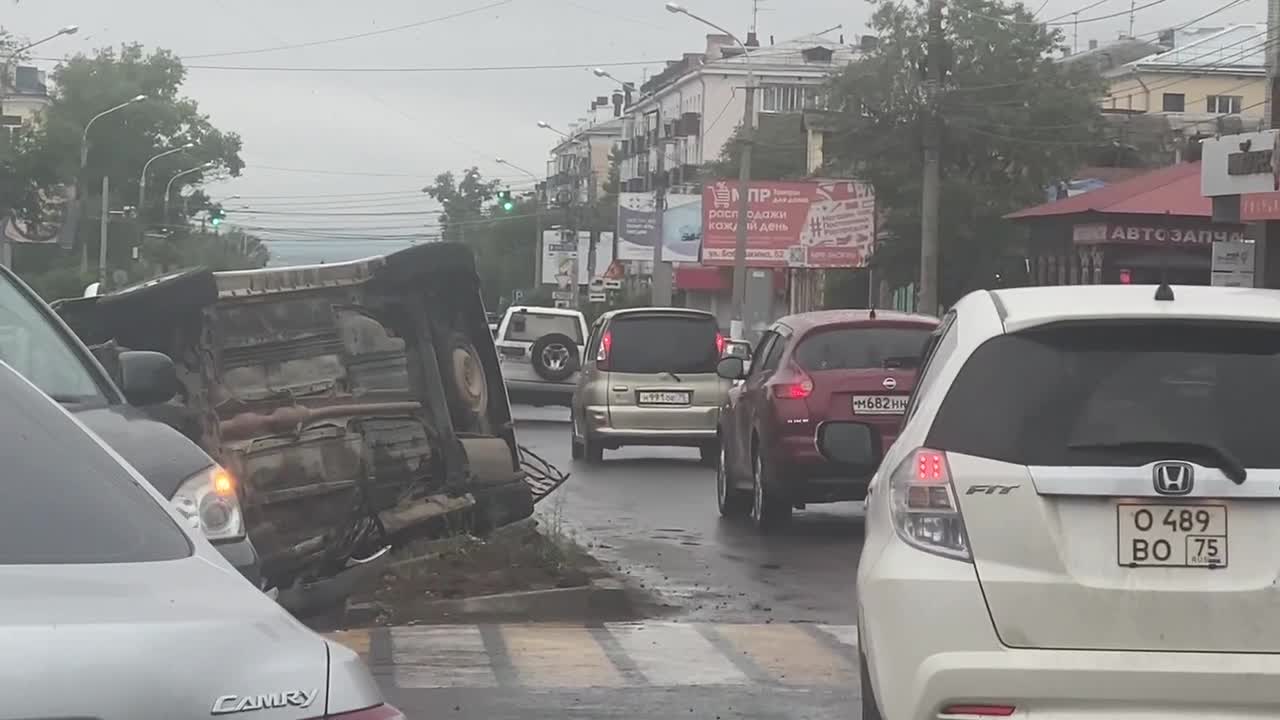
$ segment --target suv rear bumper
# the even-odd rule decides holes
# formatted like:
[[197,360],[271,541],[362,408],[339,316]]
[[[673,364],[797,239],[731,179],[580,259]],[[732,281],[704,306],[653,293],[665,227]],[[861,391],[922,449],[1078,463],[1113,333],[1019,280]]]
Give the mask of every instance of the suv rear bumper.
[[[698,446],[716,441],[719,407],[692,407],[675,410],[662,408],[663,423],[670,426],[665,428],[636,427],[625,424],[616,424],[608,406],[587,406],[586,415],[590,434],[606,442],[631,445],[668,446]],[[643,418],[645,411],[632,406],[625,409],[633,419]]]
[[[1119,718],[1273,718],[1280,703],[1280,654],[1059,650],[1008,648],[996,636],[973,565],[916,551],[894,537],[884,544],[882,553],[863,553],[858,580],[859,645],[868,662],[872,687],[885,720],[937,720],[943,707],[955,704],[983,704],[1015,706],[1014,718],[1026,717],[1083,720]],[[1096,618],[1098,623],[1125,623],[1124,613],[1142,608],[1118,608],[1116,616]],[[868,527],[869,534],[885,531]]]
[[849,469],[829,462],[818,452],[815,439],[811,434],[782,435],[774,447],[777,471],[777,480],[787,492],[791,500],[798,503],[818,503],[863,500],[866,496],[866,492],[872,473],[857,475],[851,473]]

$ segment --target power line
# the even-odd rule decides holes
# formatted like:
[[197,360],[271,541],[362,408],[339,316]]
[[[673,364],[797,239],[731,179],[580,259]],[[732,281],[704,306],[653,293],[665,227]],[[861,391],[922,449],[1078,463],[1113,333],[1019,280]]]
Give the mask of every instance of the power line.
[[195,54],[183,56],[187,58],[195,59],[258,54],[317,46],[382,35],[442,22],[474,14],[509,4],[514,0],[500,0],[488,4],[441,16],[383,29],[333,38],[321,40],[275,46],[250,50]]
[[[184,64],[184,68],[191,70],[268,72],[345,73],[447,73],[570,70],[590,69],[596,67],[634,67],[660,65],[664,60],[648,60],[574,63],[474,66],[396,67],[312,67],[290,66],[236,66]],[[40,58],[47,61],[62,62],[63,58]]]
[[1129,10],[1105,15],[1075,19],[1063,22],[1049,22],[1027,21],[985,15],[952,5],[949,9],[958,10],[965,14],[1003,24],[1031,26],[1041,26],[1045,25],[1058,26],[1082,24],[1115,18],[1129,15],[1134,12],[1165,3],[1170,0],[1153,0],[1147,3],[1133,7]]
[[386,173],[355,171],[345,171],[318,169],[308,169],[284,167],[265,165],[246,165],[246,169],[258,169],[271,171],[323,175],[357,176],[372,177],[402,177],[423,178],[426,174],[398,173]]

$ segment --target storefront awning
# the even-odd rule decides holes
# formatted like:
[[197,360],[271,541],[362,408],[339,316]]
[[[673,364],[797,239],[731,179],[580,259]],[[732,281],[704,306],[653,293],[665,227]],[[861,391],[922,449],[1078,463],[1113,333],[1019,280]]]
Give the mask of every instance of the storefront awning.
[[1212,218],[1212,201],[1201,195],[1200,162],[1180,164],[1158,169],[1075,196],[1026,208],[1006,215],[1007,220],[1029,220],[1095,213],[1135,215],[1161,215]]

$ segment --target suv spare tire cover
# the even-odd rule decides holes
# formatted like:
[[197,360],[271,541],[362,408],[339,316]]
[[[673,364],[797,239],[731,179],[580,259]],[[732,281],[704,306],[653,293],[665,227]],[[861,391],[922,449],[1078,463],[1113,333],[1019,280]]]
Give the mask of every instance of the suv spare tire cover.
[[534,342],[530,350],[530,358],[533,369],[538,376],[549,382],[563,382],[579,369],[580,361],[578,347],[571,338],[561,333],[550,333],[539,338]]

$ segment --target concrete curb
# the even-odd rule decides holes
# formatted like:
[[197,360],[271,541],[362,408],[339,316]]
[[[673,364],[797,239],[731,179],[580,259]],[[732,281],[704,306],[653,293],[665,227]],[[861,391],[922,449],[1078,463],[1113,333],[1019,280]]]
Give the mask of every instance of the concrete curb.
[[[612,578],[599,578],[591,581],[587,586],[506,593],[466,598],[434,601],[423,608],[427,614],[448,617],[450,621],[509,618],[533,622],[560,621],[580,621],[593,618],[608,619],[627,619],[637,615],[630,593],[622,583]],[[369,623],[371,610],[361,604],[350,604],[347,608],[348,622],[351,626]]]

